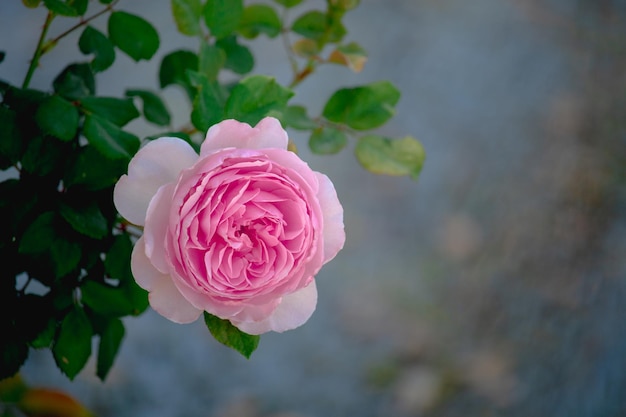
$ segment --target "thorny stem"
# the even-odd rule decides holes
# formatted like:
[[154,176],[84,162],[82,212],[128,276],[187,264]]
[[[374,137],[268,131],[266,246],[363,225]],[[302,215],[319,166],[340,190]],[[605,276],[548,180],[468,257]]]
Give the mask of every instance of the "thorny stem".
[[33,74],[35,70],[38,65],[40,57],[43,53],[42,45],[51,23],[55,16],[50,10],[48,13],[39,38],[38,43],[32,58],[26,75],[22,85],[22,89],[26,89],[30,83]]
[[112,10],[113,8],[120,0],[114,0],[102,10],[88,18],[82,19],[76,24],[54,38],[44,43],[44,40],[52,21],[56,15],[49,10],[35,51],[22,86],[23,89],[27,88],[30,83],[33,74],[39,63],[40,57],[49,51],[62,39],[77,29],[85,25],[107,12]]

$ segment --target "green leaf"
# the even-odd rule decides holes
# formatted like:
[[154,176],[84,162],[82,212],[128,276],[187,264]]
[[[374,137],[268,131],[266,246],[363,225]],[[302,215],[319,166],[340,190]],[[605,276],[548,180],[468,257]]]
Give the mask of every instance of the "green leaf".
[[60,203],[60,214],[72,227],[76,231],[86,236],[96,239],[101,239],[109,233],[107,221],[95,201],[86,201],[79,204],[74,204],[70,205],[65,203]]
[[[4,61],[6,54],[4,51],[0,51],[0,63]],[[1,89],[0,88],[0,92],[5,90]]]
[[82,33],[78,43],[80,51],[84,54],[94,54],[94,58],[91,62],[91,66],[94,72],[99,72],[103,71],[111,66],[115,60],[115,51],[112,43],[104,34],[88,25]]
[[364,168],[373,173],[380,174],[397,176],[408,175],[415,179],[417,179],[421,171],[425,158],[425,153],[423,147],[420,142],[411,137],[394,140],[375,135],[367,135],[359,139],[355,151],[356,157]]
[[309,147],[313,153],[322,155],[335,154],[342,150],[347,145],[347,137],[344,132],[334,128],[328,127],[321,128],[318,128],[314,130],[309,139]]
[[323,116],[329,120],[338,123],[344,123],[354,129],[361,130],[371,129],[380,126],[389,120],[394,114],[394,108],[400,97],[400,93],[392,84],[387,81],[379,81],[364,86],[353,88],[345,88],[338,90],[334,93],[326,104],[323,111]]
[[280,18],[273,7],[261,4],[254,4],[248,6],[245,8],[240,22],[239,23],[238,31],[245,37],[250,39],[255,38],[262,33],[266,34],[268,37],[273,38],[280,34],[282,28],[282,24]]
[[238,43],[235,36],[221,39],[216,42],[216,46],[223,50],[226,55],[226,61],[224,65],[225,68],[229,69],[237,74],[247,74],[254,68],[254,58],[249,48]]
[[123,159],[113,160],[107,158],[93,146],[88,145],[80,148],[74,155],[66,171],[63,181],[67,188],[78,185],[83,185],[88,190],[99,190],[114,185],[122,174],[126,173],[127,167],[127,161]]
[[228,347],[232,348],[240,353],[245,357],[249,359],[251,355],[256,349],[260,340],[260,336],[256,335],[250,335],[243,332],[231,324],[228,320],[224,320],[217,317],[206,312],[204,312],[204,320],[210,332],[216,340]]
[[171,4],[172,12],[178,31],[184,35],[193,36],[200,34],[200,20],[202,13],[202,4],[200,0],[171,0]]
[[34,8],[38,7],[41,1],[42,0],[22,0],[22,2],[26,7],[30,8]]
[[201,46],[199,57],[198,71],[206,76],[211,81],[217,80],[219,72],[224,66],[226,62],[226,54],[223,49],[217,47],[203,42]]
[[165,55],[161,62],[159,70],[159,77],[160,87],[164,88],[170,85],[179,85],[186,91],[191,100],[195,94],[195,90],[191,85],[187,77],[187,70],[197,71],[198,67],[198,56],[193,52],[185,50],[178,50]]
[[236,30],[243,15],[243,0],[207,0],[203,12],[205,23],[210,30],[212,35],[219,39],[230,35]]
[[191,120],[194,126],[201,132],[206,132],[210,126],[222,120],[224,111],[220,96],[219,85],[215,82],[209,81],[207,77],[202,74],[195,74],[194,78],[199,82],[197,86],[197,92],[193,103],[193,107],[191,115]]
[[87,96],[95,94],[95,79],[90,64],[86,63],[78,63],[67,66],[53,81],[53,87],[56,93],[71,101]]
[[302,3],[303,0],[274,0],[278,3],[284,6],[285,7],[290,8]]
[[57,95],[54,95],[44,101],[38,109],[35,115],[35,119],[42,131],[64,141],[68,141],[74,138],[78,129],[79,119],[79,113],[75,106],[71,103]]
[[49,247],[50,253],[56,279],[65,276],[77,267],[80,261],[82,253],[81,247],[78,243],[70,241],[59,236],[58,236],[50,248]]
[[150,60],[158,49],[160,43],[158,34],[156,30],[151,24],[141,17],[122,11],[116,11],[110,14],[108,22],[108,27],[109,37],[115,46],[124,52],[135,61],[146,60]]
[[81,287],[82,302],[96,312],[105,316],[116,317],[120,317],[132,314],[134,311],[134,306],[128,298],[127,293],[124,287],[115,287],[110,285],[88,280]]
[[285,107],[288,101],[294,94],[291,90],[278,84],[273,77],[259,75],[256,75],[247,77],[239,82],[233,89],[226,103],[225,110],[225,117],[234,119],[254,125],[267,115],[272,111],[282,111]]
[[150,91],[146,90],[130,89],[132,90],[126,90],[126,97],[139,97],[143,103],[142,111],[146,120],[159,126],[166,126],[170,124],[171,120],[170,114],[161,98],[156,94]]
[[93,113],[98,115],[118,126],[123,126],[132,120],[140,116],[140,114],[131,98],[125,98],[125,99],[110,97],[86,97],[80,100],[81,109],[87,114]]
[[306,38],[314,40],[322,43],[331,42],[338,42],[344,37],[347,32],[340,20],[334,19],[330,19],[324,12],[313,10],[305,13],[299,17],[293,22],[291,30],[296,33]]
[[57,320],[53,318],[50,318],[47,323],[46,327],[30,342],[30,346],[37,349],[42,348],[49,348],[52,344],[56,330],[57,324]]
[[0,104],[0,137],[2,138],[0,141],[0,169],[5,169],[15,164],[19,161],[22,151],[22,140],[20,132],[18,128],[17,116],[16,112]]
[[60,148],[61,142],[50,136],[35,136],[29,143],[22,157],[22,167],[25,172],[43,177],[49,174],[62,163],[65,156],[62,149]]
[[125,333],[124,325],[120,319],[110,319],[100,335],[100,340],[98,349],[98,353],[96,373],[99,378],[104,381],[115,360]]
[[28,254],[36,254],[48,251],[51,247],[56,237],[55,228],[54,230],[55,215],[53,212],[49,211],[41,214],[28,226],[21,238],[18,249],[19,253]]
[[109,121],[95,114],[91,114],[86,116],[83,128],[83,133],[89,142],[93,146],[106,157],[112,159],[125,159],[129,160],[137,151],[140,145],[139,139],[134,135],[122,130],[116,125]]
[[64,374],[71,380],[81,371],[91,354],[91,341],[93,333],[92,327],[86,314],[82,309],[75,307],[65,317],[61,325],[59,333],[55,341],[52,351],[57,365]]
[[287,106],[280,116],[281,121],[287,126],[291,127],[298,130],[311,130],[316,128],[319,126],[307,115],[305,106],[295,105],[291,106]]
[[86,12],[88,0],[44,0],[44,5],[52,12],[59,15],[71,17],[82,16]]

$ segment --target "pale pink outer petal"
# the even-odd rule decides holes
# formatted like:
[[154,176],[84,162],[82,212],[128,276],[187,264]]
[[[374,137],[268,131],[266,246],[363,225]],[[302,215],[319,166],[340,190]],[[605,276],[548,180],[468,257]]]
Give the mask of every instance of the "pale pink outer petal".
[[291,294],[283,296],[281,302],[268,318],[264,320],[255,322],[239,322],[231,320],[232,323],[242,331],[250,334],[257,335],[271,331],[282,332],[294,329],[305,323],[312,315],[315,309],[317,302],[317,291],[314,279],[309,285]]
[[343,208],[340,203],[334,185],[326,175],[316,172],[319,183],[318,199],[321,205],[324,221],[323,235],[324,243],[324,264],[333,259],[344,246],[346,238],[343,217]]
[[156,287],[149,294],[149,303],[154,310],[166,318],[176,323],[182,324],[194,322],[201,315],[202,310],[196,308],[186,300],[178,290],[172,281],[168,280],[159,281]]
[[170,267],[169,258],[165,248],[165,239],[169,225],[171,204],[172,198],[176,184],[173,182],[159,188],[150,203],[147,210],[144,232],[142,237],[145,242],[145,253],[150,260],[153,266],[162,273],[170,273]]
[[209,128],[205,139],[201,146],[200,154],[202,157],[221,149],[226,148],[258,149],[269,148],[276,148],[287,149],[288,141],[288,135],[277,119],[270,117],[266,117],[259,122],[254,128],[247,124],[231,119],[225,120]]
[[147,209],[150,201],[158,189],[163,185],[177,179],[181,170],[191,166],[197,161],[198,155],[188,143],[178,138],[164,137],[149,142],[137,152],[130,162],[128,168],[128,174],[121,177],[114,188],[114,203],[119,213],[127,220],[132,223],[140,226],[144,225]]
[[178,323],[190,323],[196,320],[203,311],[196,308],[187,301],[181,294],[175,286],[170,276],[159,272],[152,264],[145,254],[145,244],[143,236],[136,241],[131,258],[131,269],[136,282],[141,287],[149,292],[149,302],[152,308],[157,312],[172,321]]

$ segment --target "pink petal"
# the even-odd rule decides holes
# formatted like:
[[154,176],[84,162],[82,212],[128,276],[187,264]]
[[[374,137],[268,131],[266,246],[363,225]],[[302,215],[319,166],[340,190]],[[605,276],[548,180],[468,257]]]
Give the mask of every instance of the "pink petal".
[[195,322],[203,311],[196,308],[185,299],[173,283],[171,279],[160,280],[149,294],[149,301],[152,308],[166,318],[176,323],[181,324]]
[[145,241],[145,253],[156,269],[163,273],[169,272],[168,254],[165,249],[165,239],[170,219],[170,206],[175,187],[175,183],[170,183],[158,189],[156,193],[150,202],[147,211],[143,238],[141,239]]
[[136,241],[131,257],[131,269],[134,279],[140,287],[148,291],[152,291],[157,286],[160,281],[166,280],[170,280],[169,276],[158,271],[152,264],[146,255],[145,248],[145,241],[143,236]]
[[239,122],[233,119],[225,120],[213,126],[208,130],[205,141],[202,143],[200,155],[204,156],[224,148],[260,149],[265,148],[276,148],[287,149],[288,139],[288,135],[277,119],[270,117],[263,118],[253,129],[249,124]]
[[327,176],[316,172],[319,183],[318,199],[322,209],[324,221],[323,235],[324,241],[324,263],[326,263],[335,257],[339,251],[343,248],[346,239],[343,218],[343,208],[338,199],[336,191],[333,184]]
[[297,328],[306,322],[312,315],[315,309],[317,301],[317,291],[314,279],[308,286],[288,295],[282,297],[282,301],[269,317],[264,320],[256,322],[237,322],[233,320],[233,324],[241,330],[249,334],[260,334],[271,331],[282,332]]
[[146,213],[150,201],[160,186],[177,179],[181,170],[192,166],[199,157],[188,143],[179,138],[165,137],[147,143],[144,147],[139,150],[129,163],[128,174],[121,177],[115,187],[114,192],[114,203],[119,213],[130,222],[137,225],[144,225]]

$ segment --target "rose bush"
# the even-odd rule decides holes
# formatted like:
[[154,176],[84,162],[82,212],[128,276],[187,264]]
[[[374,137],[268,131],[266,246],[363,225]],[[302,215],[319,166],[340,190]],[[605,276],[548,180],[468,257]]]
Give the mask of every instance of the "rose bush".
[[164,137],[150,142],[138,151],[128,166],[128,174],[121,177],[115,187],[114,202],[120,214],[128,221],[145,229],[133,248],[131,266],[136,282],[149,293],[150,304],[154,310],[174,322],[185,323],[195,321],[203,311],[228,320],[242,331],[252,334],[293,329],[307,321],[316,307],[317,293],[314,277],[323,265],[335,257],[344,244],[343,210],[331,181],[325,175],[314,171],[294,153],[287,150],[288,136],[278,120],[267,116],[254,127],[234,120],[225,120],[209,129],[198,155],[188,143],[178,138]]

